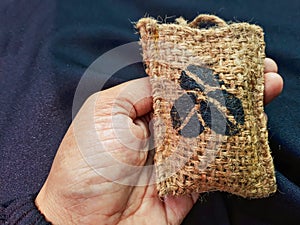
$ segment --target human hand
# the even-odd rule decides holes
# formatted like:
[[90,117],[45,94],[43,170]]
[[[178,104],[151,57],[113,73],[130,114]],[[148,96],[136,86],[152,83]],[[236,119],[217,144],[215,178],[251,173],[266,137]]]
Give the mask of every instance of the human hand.
[[[142,78],[125,83],[104,91],[92,95],[85,103],[69,128],[59,148],[48,177],[36,199],[36,204],[45,217],[54,224],[180,224],[198,198],[197,194],[179,197],[166,197],[163,201],[158,197],[151,170],[144,167],[151,159],[149,152],[149,124],[152,107],[151,89],[148,78]],[[277,64],[269,58],[265,60],[265,105],[273,99],[281,92],[283,84],[281,77],[277,73]]]

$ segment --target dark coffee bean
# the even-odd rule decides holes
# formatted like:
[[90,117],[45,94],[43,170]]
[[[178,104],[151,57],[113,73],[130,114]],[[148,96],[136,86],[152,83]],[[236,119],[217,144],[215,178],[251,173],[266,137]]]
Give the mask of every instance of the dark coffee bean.
[[195,94],[191,93],[187,93],[189,94],[184,94],[181,96],[176,100],[175,100],[174,104],[171,109],[170,114],[172,121],[172,125],[174,129],[175,129],[179,128],[189,113],[194,107],[196,102],[196,98]]
[[200,113],[202,118],[205,122],[206,125],[211,128],[211,111],[207,101],[202,101],[200,102],[200,106],[198,112],[199,113]]
[[235,134],[239,133],[238,125],[237,124],[235,125],[230,121],[227,119],[226,120],[226,128],[225,135],[230,136],[237,135]]
[[225,103],[227,109],[229,110],[230,114],[234,116],[235,121],[239,124],[243,125],[245,121],[244,112],[241,100],[237,98],[237,97],[232,94],[229,93],[224,90],[223,92],[226,92]]
[[182,71],[181,74],[180,79],[179,77],[179,81],[181,88],[183,88],[185,90],[194,90],[202,92],[204,91],[204,86],[200,84],[199,84],[192,78],[188,76],[185,72],[186,71]]
[[217,106],[210,102],[202,101],[200,104],[199,113],[201,114],[202,118],[205,122],[205,125],[219,134],[226,134],[226,128],[227,120],[225,116],[217,107]]
[[204,130],[204,127],[199,120],[197,115],[195,112],[192,117],[189,120],[187,124],[186,124],[182,130],[179,130],[179,134],[183,136],[184,137],[191,138],[196,137],[201,134]]
[[191,101],[195,104],[197,104],[197,95],[195,93],[191,92],[187,92],[187,94],[190,98]]
[[[205,87],[201,84],[198,84],[194,79],[190,77],[183,70],[179,79],[180,86],[188,92],[179,97],[174,103],[171,109],[170,113],[172,120],[172,125],[174,129],[180,128],[195,105],[199,105],[199,109],[192,116],[184,127],[177,132],[184,137],[196,137],[204,131],[204,126],[208,127],[219,134],[224,134],[228,136],[236,135],[239,131],[239,124],[243,125],[245,121],[244,112],[241,100],[232,94],[220,89],[208,92],[207,96],[214,99],[219,102],[222,106],[227,108],[229,114],[233,116],[235,121],[231,122],[221,110],[213,103],[208,100],[202,100],[199,102],[197,94],[190,91],[204,92]],[[224,84],[224,83],[217,74],[213,74],[211,69],[194,65],[189,65],[187,68],[189,72],[196,74],[202,81],[206,85],[213,87]],[[205,124],[203,125],[197,116],[201,116]]]
[[194,65],[189,65],[187,68],[188,71],[192,73],[197,75],[202,81],[204,84],[215,87],[216,86],[218,86],[218,82],[216,81],[212,70],[208,68],[198,66]]
[[243,125],[245,121],[244,114],[244,112],[241,100],[234,96],[233,94],[229,93],[225,90],[217,90],[207,93],[207,96],[213,98],[227,108],[231,115],[233,115],[233,116],[237,123]]

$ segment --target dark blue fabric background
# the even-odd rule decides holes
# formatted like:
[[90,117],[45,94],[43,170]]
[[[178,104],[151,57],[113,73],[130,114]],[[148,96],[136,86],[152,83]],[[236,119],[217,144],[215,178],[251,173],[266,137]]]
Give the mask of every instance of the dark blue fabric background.
[[[1,0],[0,5],[0,155],[0,203],[4,206],[14,199],[38,192],[45,180],[58,147],[72,119],[71,111],[74,92],[81,77],[88,66],[99,56],[110,49],[129,42],[139,40],[131,22],[137,20],[147,14],[154,17],[182,16],[191,21],[198,13],[208,13],[215,14],[227,20],[248,22],[260,25],[264,28],[267,55],[276,60],[279,66],[279,73],[283,76],[285,83],[284,93],[266,108],[269,118],[270,143],[275,163],[278,186],[278,192],[269,198],[257,200],[247,200],[224,193],[205,193],[182,224],[251,225],[288,224],[300,224],[300,115],[299,111],[300,95],[300,0],[256,0],[248,1],[242,0],[220,1],[180,0],[123,1],[119,0],[110,1],[86,0]],[[143,64],[134,64],[118,72],[104,87],[107,88],[128,80],[144,76]]]

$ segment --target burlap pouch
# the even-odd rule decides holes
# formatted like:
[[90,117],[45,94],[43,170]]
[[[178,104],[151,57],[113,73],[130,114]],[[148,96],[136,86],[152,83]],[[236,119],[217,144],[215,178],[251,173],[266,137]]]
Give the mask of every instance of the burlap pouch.
[[[150,78],[153,94],[154,122],[154,136],[156,148],[155,161],[158,192],[160,196],[189,194],[193,192],[224,191],[244,197],[255,198],[265,197],[276,191],[276,185],[273,163],[268,144],[268,136],[263,108],[264,72],[265,46],[262,28],[246,23],[234,23],[228,24],[216,16],[208,15],[199,15],[194,21],[187,23],[183,18],[179,18],[175,24],[163,24],[151,18],[141,18],[136,25],[141,37],[140,41],[143,49],[143,59],[146,66],[146,71]],[[203,24],[216,24],[207,28],[198,28]]]

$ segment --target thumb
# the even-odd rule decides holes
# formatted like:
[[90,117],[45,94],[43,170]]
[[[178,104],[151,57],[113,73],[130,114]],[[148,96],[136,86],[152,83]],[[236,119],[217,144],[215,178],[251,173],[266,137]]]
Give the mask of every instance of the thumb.
[[114,87],[97,93],[89,97],[80,110],[73,123],[73,131],[75,139],[84,161],[103,177],[108,180],[115,181],[120,184],[133,185],[143,169],[141,166],[147,158],[147,143],[148,139],[145,134],[146,124],[141,123],[140,117],[149,113],[152,109],[152,102],[150,82],[148,77],[134,80],[118,85]]
[[144,78],[136,79],[119,85],[101,92],[106,96],[110,96],[114,102],[114,104],[119,106],[115,108],[119,111],[113,113],[121,113],[129,116],[133,120],[146,114],[152,111],[152,101],[151,88],[150,84],[149,77]]
[[[122,143],[127,143],[127,147],[135,149],[141,148],[140,144],[144,143],[146,148],[149,137],[149,126],[148,128],[149,119],[147,114],[152,111],[152,102],[151,89],[149,77],[136,79],[116,86],[107,90],[99,92],[98,98],[96,106],[99,109],[97,115],[100,116],[104,114],[109,115],[111,120],[110,122],[113,126],[116,136],[119,140],[123,140]],[[128,143],[132,143],[129,146]]]

